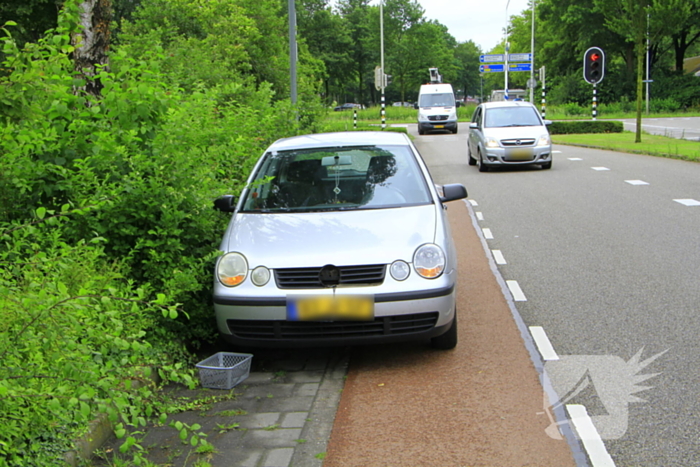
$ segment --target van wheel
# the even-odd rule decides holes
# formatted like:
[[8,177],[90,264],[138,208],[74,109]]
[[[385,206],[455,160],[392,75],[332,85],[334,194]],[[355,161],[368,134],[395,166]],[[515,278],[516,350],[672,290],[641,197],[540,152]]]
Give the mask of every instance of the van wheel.
[[435,337],[431,339],[431,345],[434,349],[441,350],[450,350],[455,348],[457,344],[458,340],[457,329],[457,311],[455,307],[454,319],[448,330],[443,334],[439,336]]
[[419,125],[418,130],[418,134],[420,135],[424,135],[425,133],[421,128]]
[[457,134],[458,132],[458,127],[456,127],[453,132],[453,134]]

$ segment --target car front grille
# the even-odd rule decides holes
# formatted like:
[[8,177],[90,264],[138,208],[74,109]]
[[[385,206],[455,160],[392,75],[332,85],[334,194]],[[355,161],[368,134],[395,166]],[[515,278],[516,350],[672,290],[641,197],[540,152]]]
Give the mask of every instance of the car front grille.
[[[311,268],[296,268],[278,269],[274,270],[275,280],[279,289],[307,289],[324,288],[319,276],[322,267],[313,267]],[[343,266],[338,267],[340,274],[340,285],[378,285],[383,283],[386,267],[383,263],[379,265]]]
[[428,120],[431,121],[443,121],[448,119],[448,116],[446,115],[436,115],[432,116],[428,116]]
[[371,321],[347,321],[325,322],[303,321],[265,320],[226,320],[230,331],[236,338],[262,340],[307,340],[337,338],[357,338],[378,336],[404,335],[423,332],[431,330],[435,325],[439,315],[438,311],[423,313],[384,317],[378,317]]
[[528,138],[526,139],[507,139],[501,140],[501,144],[506,147],[521,146],[531,146],[535,144],[535,138]]

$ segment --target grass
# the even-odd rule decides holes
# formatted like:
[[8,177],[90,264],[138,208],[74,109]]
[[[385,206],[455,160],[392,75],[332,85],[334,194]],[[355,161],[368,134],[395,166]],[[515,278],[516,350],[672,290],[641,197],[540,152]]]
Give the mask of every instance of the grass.
[[642,133],[641,143],[635,143],[635,134],[631,132],[623,132],[621,133],[591,134],[557,135],[552,135],[553,143],[558,144],[580,146],[591,148],[603,149],[636,154],[643,154],[700,162],[700,143],[692,141]]

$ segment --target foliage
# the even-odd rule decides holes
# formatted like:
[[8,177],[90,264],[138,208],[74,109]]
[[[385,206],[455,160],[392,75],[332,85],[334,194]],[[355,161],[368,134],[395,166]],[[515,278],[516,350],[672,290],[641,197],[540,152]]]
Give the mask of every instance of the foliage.
[[547,127],[551,135],[570,134],[582,134],[605,133],[621,133],[623,130],[623,126],[622,122],[616,121],[556,121]]

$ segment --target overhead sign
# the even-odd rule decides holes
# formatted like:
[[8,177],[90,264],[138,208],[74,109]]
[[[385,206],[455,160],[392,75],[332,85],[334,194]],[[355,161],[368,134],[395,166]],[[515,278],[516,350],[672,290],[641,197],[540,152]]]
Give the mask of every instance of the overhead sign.
[[529,53],[512,53],[514,54],[509,54],[509,61],[517,62],[520,61],[531,61],[532,57],[533,56]]
[[[505,71],[505,64],[491,64],[489,65],[480,65],[479,70],[480,73],[501,72]],[[531,70],[531,63],[512,63],[514,64],[509,64],[508,69],[509,72],[527,71]]]
[[505,60],[504,55],[505,54],[489,54],[487,55],[480,55],[480,63],[481,63],[503,62]]

